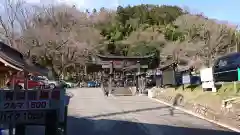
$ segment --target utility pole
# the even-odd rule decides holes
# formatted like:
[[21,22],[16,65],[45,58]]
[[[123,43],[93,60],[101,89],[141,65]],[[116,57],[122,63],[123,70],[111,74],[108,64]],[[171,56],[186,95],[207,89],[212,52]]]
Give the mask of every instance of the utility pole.
[[62,68],[61,79],[59,80],[63,80],[64,78],[64,69],[65,71],[64,66],[64,62],[63,64],[64,60],[64,57],[62,52],[61,55],[61,64]]

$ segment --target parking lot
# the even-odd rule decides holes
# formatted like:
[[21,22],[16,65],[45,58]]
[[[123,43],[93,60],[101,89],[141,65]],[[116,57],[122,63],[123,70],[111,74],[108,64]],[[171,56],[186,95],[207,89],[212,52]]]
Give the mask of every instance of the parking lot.
[[73,96],[70,102],[69,108],[68,127],[68,135],[74,135],[78,134],[89,135],[131,135],[135,134],[142,135],[173,135],[171,134],[179,135],[194,134],[198,135],[202,134],[207,135],[230,135],[237,134],[219,126],[206,121],[176,110],[173,110],[167,106],[156,102],[152,100],[145,96],[122,96],[112,97],[114,96],[106,97],[104,96],[100,88],[77,88],[75,89],[70,89],[68,90]]
[[[141,135],[188,135],[192,134],[199,135],[235,135],[239,134],[230,131],[224,128],[206,121],[187,114],[164,105],[150,99],[146,96],[112,96],[106,97],[100,88],[73,88],[66,90],[72,97],[69,104],[68,121],[67,125],[68,129],[68,135],[132,135],[136,134]],[[44,135],[44,127],[40,126],[28,126],[26,135]],[[8,135],[8,131],[6,129],[3,133],[3,135]]]

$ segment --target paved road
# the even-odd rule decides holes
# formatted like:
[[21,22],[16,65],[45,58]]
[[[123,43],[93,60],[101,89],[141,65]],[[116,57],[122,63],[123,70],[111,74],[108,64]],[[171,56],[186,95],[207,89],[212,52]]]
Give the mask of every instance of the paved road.
[[[99,88],[81,88],[77,89],[71,89],[67,90],[74,95],[71,99],[69,107],[68,128],[68,135],[192,135],[237,135],[237,133],[231,132],[225,129],[213,124],[182,112],[177,110],[173,110],[167,106],[156,102],[144,96],[105,97],[102,92]],[[31,128],[29,127],[27,135],[44,135],[44,127],[35,127],[37,126]],[[5,132],[4,135],[8,135]]]
[[80,89],[75,89],[67,90],[74,95],[70,102],[69,108],[68,129],[68,135],[77,135],[75,134],[84,135],[135,135],[133,134],[142,135],[187,135],[191,134],[198,135],[234,135],[238,133],[231,132],[225,129],[213,124],[182,112],[177,110],[173,110],[165,105],[158,103],[144,96],[136,96],[114,97],[105,97],[100,89],[96,88],[82,88]]

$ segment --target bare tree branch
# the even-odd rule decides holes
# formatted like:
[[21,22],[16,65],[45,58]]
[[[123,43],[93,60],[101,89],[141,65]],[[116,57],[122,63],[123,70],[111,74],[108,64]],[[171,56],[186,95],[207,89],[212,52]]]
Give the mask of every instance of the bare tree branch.
[[[235,30],[236,32],[236,28],[227,26],[226,24],[220,24],[216,22],[213,20],[205,18],[200,16],[188,15],[183,15],[178,18],[175,22],[176,26],[177,24],[181,30],[187,32],[185,33],[189,33],[187,38],[189,43],[195,43],[195,46],[190,47],[195,49],[195,55],[201,56],[201,57],[205,62],[208,66],[211,66],[214,60],[220,53],[221,52],[225,52],[226,48],[230,47],[228,46],[233,46],[232,42],[233,36],[232,36]],[[184,51],[188,51],[188,48],[187,50]]]
[[94,45],[98,44],[101,39],[100,32],[91,25],[89,27],[90,20],[86,17],[85,13],[83,13],[74,8],[63,5],[59,6],[55,6],[46,8],[42,7],[44,9],[39,9],[32,21],[29,22],[34,23],[23,32],[23,36],[24,42],[27,45],[26,48],[30,49],[31,55],[35,55],[40,57],[44,54],[45,55],[41,60],[46,59],[50,63],[46,63],[46,66],[54,66],[50,67],[56,71],[53,71],[59,74],[59,75],[65,72],[64,70],[69,67],[79,63],[83,64],[87,61],[88,54],[85,54],[85,50],[89,50],[86,52],[90,52],[94,49]]

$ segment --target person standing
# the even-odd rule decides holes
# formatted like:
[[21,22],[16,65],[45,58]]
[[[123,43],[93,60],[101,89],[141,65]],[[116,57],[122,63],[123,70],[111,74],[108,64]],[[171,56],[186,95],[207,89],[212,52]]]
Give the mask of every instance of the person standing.
[[162,73],[161,69],[156,69],[156,86],[157,88],[161,88],[162,86]]

